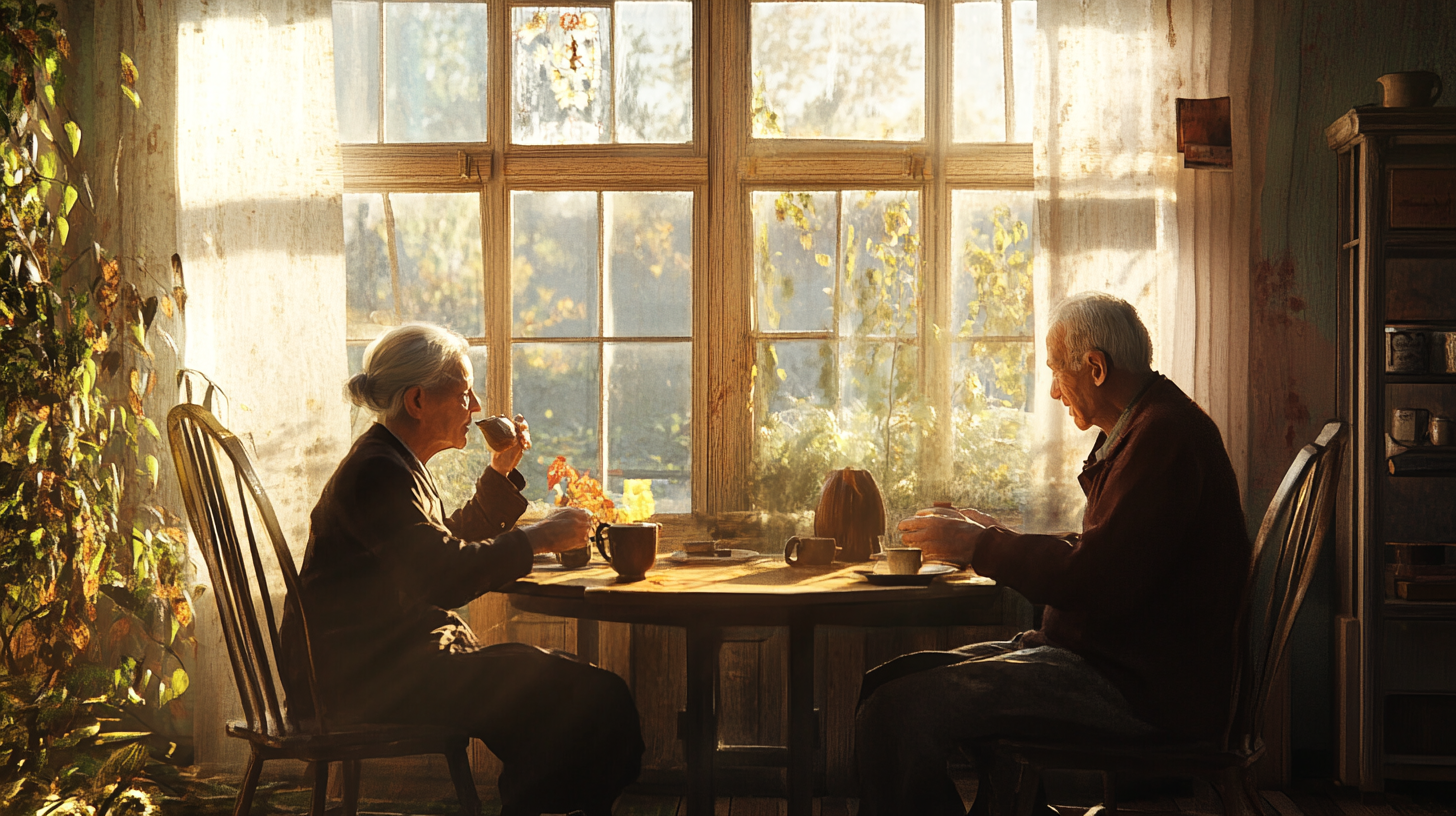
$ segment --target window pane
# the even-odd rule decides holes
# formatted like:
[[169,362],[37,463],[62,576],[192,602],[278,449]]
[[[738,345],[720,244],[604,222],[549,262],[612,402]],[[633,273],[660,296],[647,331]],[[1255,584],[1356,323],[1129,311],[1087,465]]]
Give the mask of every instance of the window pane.
[[1032,139],[1035,110],[1037,66],[1037,0],[1013,0],[1012,5],[1012,42],[1015,118],[1015,131],[1011,136],[1011,141],[1030,143]]
[[486,137],[486,77],[488,32],[486,4],[426,3],[386,3],[386,140],[392,142],[484,141]]
[[691,335],[692,259],[692,194],[687,192],[605,193],[604,199],[609,262],[606,271],[609,299],[603,333],[608,336],[687,336]]
[[918,194],[901,191],[846,191],[842,195],[843,272],[840,311],[840,333],[844,335],[910,337],[917,333],[916,317],[920,264],[920,250],[918,228]]
[[346,336],[353,339],[374,338],[387,327],[399,322],[395,309],[385,224],[383,194],[345,194],[343,203],[346,275]]
[[755,507],[773,512],[800,512],[814,508],[826,474],[832,469],[853,466],[867,468],[875,476],[891,519],[912,513],[920,502],[919,441],[933,429],[933,418],[916,377],[917,348],[905,343],[843,341],[837,344],[826,341],[777,341],[759,344],[755,390]]
[[1033,247],[1031,230],[1035,196],[1032,192],[956,190],[952,199],[952,327],[957,337],[1034,336],[1032,284]]
[[1002,10],[1000,2],[963,2],[955,4],[954,75],[954,139],[961,142],[1001,142],[1006,140],[1005,113],[1005,73],[1002,31]]
[[834,401],[838,388],[838,364],[834,343],[826,341],[779,341],[759,344],[754,387],[756,432],[754,438],[756,472],[754,506],[764,510],[788,512],[812,510],[816,504],[826,473],[842,460],[842,454],[849,441],[841,429]]
[[612,69],[610,49],[611,9],[553,7],[549,8],[517,8],[512,10],[513,64],[513,142],[524,144],[598,143],[611,141],[607,118],[610,109]]
[[692,7],[690,2],[621,2],[616,5],[617,20],[616,45],[620,55],[617,61],[617,141],[627,143],[643,142],[682,143],[692,140]]
[[426,321],[446,326],[468,337],[483,335],[483,275],[479,194],[472,193],[452,194],[396,194],[388,196],[393,215],[400,281],[400,317],[405,321]]
[[378,141],[379,25],[379,8],[378,3],[337,1],[333,3],[333,20],[335,91],[340,140],[347,143],[373,143]]
[[605,345],[609,383],[607,405],[609,491],[615,496],[623,496],[627,480],[650,480],[649,485],[631,484],[633,497],[643,496],[642,488],[649,486],[656,513],[690,513],[690,483],[691,343],[626,343]]
[[752,5],[753,136],[760,137],[920,140],[924,134],[924,11],[918,3],[874,2],[760,2]]
[[528,480],[527,497],[537,501],[551,494],[546,485],[547,469],[556,456],[564,456],[574,468],[600,476],[598,429],[600,398],[599,367],[600,346],[593,343],[552,344],[548,343],[522,343],[513,346],[512,406],[515,412],[523,415],[530,424],[532,446],[518,466]]
[[1033,386],[1034,342],[976,342],[953,343],[952,401],[953,447],[952,483],[947,486],[946,498],[990,512],[1004,523],[1015,524],[1026,508],[1029,480],[1031,390]]
[[516,337],[574,337],[597,336],[598,270],[598,229],[597,194],[592,192],[513,192],[512,197],[512,284],[514,317],[513,332]]
[[777,192],[759,191],[751,194],[753,246],[755,266],[757,325],[759,331],[825,331],[833,328],[833,303],[837,257],[836,193],[830,192]]

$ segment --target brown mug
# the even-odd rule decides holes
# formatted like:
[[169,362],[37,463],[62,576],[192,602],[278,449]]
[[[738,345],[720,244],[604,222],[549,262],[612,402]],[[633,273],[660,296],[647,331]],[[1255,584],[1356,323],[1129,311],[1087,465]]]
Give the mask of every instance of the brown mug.
[[793,536],[786,541],[784,552],[784,560],[790,567],[809,566],[820,566],[829,564],[833,561],[836,550],[836,542],[834,538],[820,537],[807,537]]
[[498,452],[507,448],[517,440],[517,427],[511,419],[503,415],[489,417],[480,420],[476,423],[491,450]]
[[652,523],[608,524],[599,522],[593,537],[598,550],[618,574],[621,581],[640,581],[656,560],[660,525]]
[[1441,95],[1443,87],[1440,75],[1427,71],[1411,71],[1385,74],[1376,80],[1383,88],[1382,107],[1425,107],[1433,105]]

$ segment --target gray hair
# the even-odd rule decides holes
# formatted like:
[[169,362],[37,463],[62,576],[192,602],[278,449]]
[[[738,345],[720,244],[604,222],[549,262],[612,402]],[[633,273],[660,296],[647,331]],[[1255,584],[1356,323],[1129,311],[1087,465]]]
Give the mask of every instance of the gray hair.
[[400,326],[392,329],[375,339],[366,349],[363,360],[363,372],[350,378],[346,386],[346,395],[354,404],[372,410],[381,421],[397,420],[404,412],[404,393],[415,385],[429,390],[442,384],[452,377],[451,364],[460,360],[468,353],[468,342],[458,333],[435,325],[419,323]]
[[1110,294],[1092,291],[1069,296],[1052,310],[1051,327],[1063,326],[1064,332],[1062,339],[1067,358],[1064,362],[1070,370],[1080,370],[1085,353],[1092,350],[1102,351],[1108,360],[1109,366],[1138,374],[1148,373],[1151,369],[1152,348],[1149,333],[1131,304]]

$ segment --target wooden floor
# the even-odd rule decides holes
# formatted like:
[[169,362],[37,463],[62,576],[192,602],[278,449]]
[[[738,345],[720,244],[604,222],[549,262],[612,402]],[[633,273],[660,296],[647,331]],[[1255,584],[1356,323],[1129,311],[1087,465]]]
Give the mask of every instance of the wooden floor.
[[[1456,816],[1456,795],[1450,787],[1420,786],[1404,791],[1394,791],[1375,797],[1337,789],[1316,790],[1262,791],[1266,816]],[[1120,810],[1145,816],[1181,816],[1185,814],[1215,816],[1222,813],[1217,797],[1205,786],[1194,786],[1190,795],[1145,798],[1121,803]],[[212,780],[186,797],[163,800],[162,813],[177,816],[220,816],[231,813],[235,789],[222,780]],[[274,782],[261,788],[252,815],[307,813],[309,805],[309,791],[294,782]],[[431,816],[457,813],[455,800],[397,802],[365,798],[360,813],[378,816]],[[619,798],[613,816],[684,816],[685,810],[679,797],[630,795]],[[786,816],[786,804],[784,799],[736,797],[717,799],[715,816]],[[858,810],[856,800],[826,797],[815,800],[814,816],[854,816]],[[500,802],[483,789],[482,816],[498,816]],[[1060,816],[1083,816],[1090,813],[1086,805],[1057,805]],[[974,796],[974,783],[962,787],[962,797]]]

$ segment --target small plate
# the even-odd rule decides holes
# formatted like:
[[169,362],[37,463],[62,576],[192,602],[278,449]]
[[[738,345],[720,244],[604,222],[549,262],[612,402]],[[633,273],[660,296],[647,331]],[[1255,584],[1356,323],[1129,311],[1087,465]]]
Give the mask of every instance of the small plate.
[[891,586],[927,586],[937,577],[958,572],[958,568],[948,564],[931,563],[923,565],[918,574],[893,574],[872,569],[856,569],[855,572],[863,576],[872,584]]
[[764,557],[761,553],[752,550],[742,549],[731,549],[729,556],[718,556],[699,554],[690,554],[684,551],[676,551],[664,557],[666,561],[681,565],[714,565],[742,563]]

